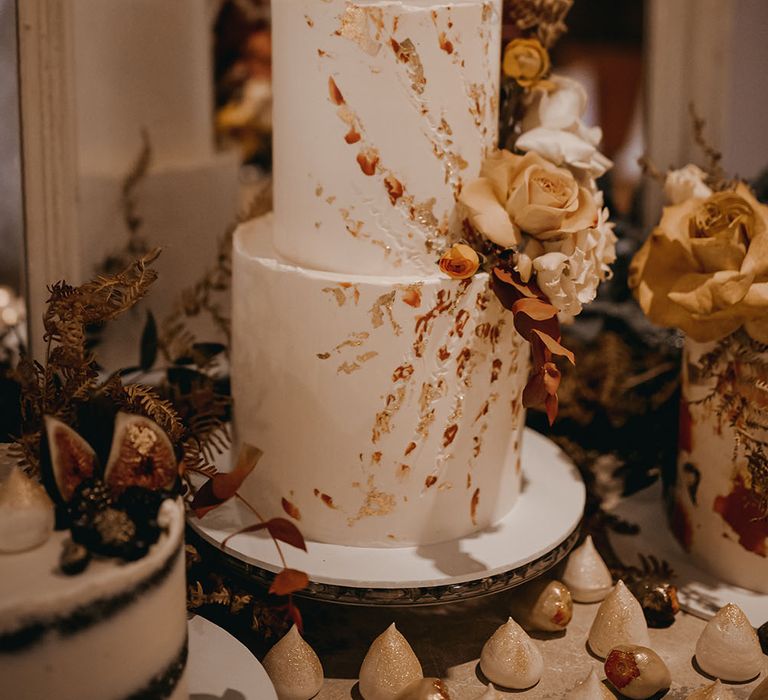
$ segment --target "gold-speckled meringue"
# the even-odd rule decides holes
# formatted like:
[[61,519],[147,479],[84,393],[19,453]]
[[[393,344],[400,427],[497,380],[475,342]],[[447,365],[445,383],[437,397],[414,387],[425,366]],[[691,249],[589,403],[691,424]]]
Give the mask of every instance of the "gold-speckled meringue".
[[640,604],[620,579],[612,590],[599,607],[589,633],[588,640],[591,651],[600,658],[606,658],[611,649],[621,644],[633,644],[646,647],[650,646],[647,624]]
[[412,682],[397,696],[397,700],[452,700],[447,685],[442,679],[429,677],[428,678],[417,679]]
[[722,685],[719,679],[713,683],[702,687],[687,696],[686,700],[736,700],[734,694],[726,687]]
[[615,700],[615,696],[611,692],[600,680],[594,668],[592,668],[588,676],[565,695],[563,700]]
[[491,683],[489,683],[484,691],[474,699],[477,700],[503,700],[502,696],[497,692]]
[[25,551],[38,547],[48,540],[53,531],[55,518],[53,505],[43,487],[25,474],[21,469],[14,467],[4,481],[0,485],[0,553],[12,553]]
[[421,665],[408,642],[392,623],[385,631],[374,640],[364,659],[359,672],[359,688],[364,700],[393,700],[413,682],[423,677]]
[[753,679],[760,673],[763,663],[763,656],[756,633],[743,611],[735,604],[727,604],[707,623],[697,642],[695,652],[696,660],[702,671],[715,678],[730,681],[745,681]]
[[568,588],[574,601],[581,603],[592,603],[601,601],[608,595],[614,585],[609,569],[595,547],[592,538],[589,534],[582,544],[571,552],[567,560],[561,579]]
[[567,587],[559,581],[543,579],[531,582],[516,590],[511,602],[510,612],[513,618],[526,630],[551,632],[563,631],[572,619],[573,609],[573,603],[571,595]]
[[273,684],[280,700],[308,700],[316,695],[323,685],[324,676],[321,662],[312,648],[301,636],[294,624],[287,634],[272,647],[263,660],[263,665]]
[[752,692],[747,700],[768,700],[768,675]]
[[658,654],[648,647],[630,644],[621,644],[611,650],[606,659],[604,667],[607,678],[619,691],[622,695],[635,700],[644,700],[669,687],[671,683],[671,677],[668,667]]
[[520,626],[510,617],[507,622],[499,627],[484,645],[480,659],[480,668],[487,679],[496,684],[510,689],[527,689],[538,683],[543,673],[543,658],[537,646]]

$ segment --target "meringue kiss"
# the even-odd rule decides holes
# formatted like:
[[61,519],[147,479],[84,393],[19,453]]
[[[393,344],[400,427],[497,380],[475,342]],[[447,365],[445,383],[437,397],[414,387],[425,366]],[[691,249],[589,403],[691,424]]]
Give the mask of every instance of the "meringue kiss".
[[514,689],[526,689],[538,683],[543,673],[543,658],[538,648],[521,627],[510,617],[507,622],[499,627],[485,644],[481,652],[480,667],[487,679],[503,687]]
[[697,642],[695,651],[696,661],[703,672],[713,677],[728,681],[746,681],[756,677],[762,669],[763,657],[756,633],[742,610],[734,604],[726,604],[712,619],[708,621]]
[[671,683],[671,676],[669,670],[663,660],[649,647],[634,645],[619,645],[611,650],[606,659],[604,667],[607,678],[624,696],[637,700],[644,700],[669,687]]
[[548,632],[558,632],[564,630],[571,620],[573,612],[573,603],[571,595],[567,587],[559,581],[537,580],[523,586],[516,592],[511,604],[511,614],[524,629]]
[[574,601],[581,603],[590,603],[602,601],[611,590],[613,584],[610,572],[604,561],[596,549],[590,535],[588,535],[582,544],[572,552],[569,556],[561,579],[570,591]]
[[359,690],[365,700],[395,700],[412,682],[424,678],[421,665],[409,644],[393,623],[389,628],[375,639],[364,658],[359,674]]
[[301,636],[294,624],[287,634],[272,647],[263,660],[263,665],[273,684],[280,700],[308,700],[316,695],[322,687],[324,677],[322,664],[314,651]]
[[768,677],[766,677],[751,693],[748,700],[768,700]]
[[711,684],[698,689],[686,697],[686,700],[737,700],[729,689],[722,685],[720,681],[718,680]]
[[496,691],[491,683],[489,683],[484,692],[476,697],[475,700],[503,700],[500,694]]
[[594,668],[592,668],[588,676],[574,687],[568,694],[564,696],[564,700],[615,700],[615,696],[606,687],[600,680]]
[[640,604],[620,579],[614,588],[601,604],[591,627],[588,638],[589,646],[592,652],[600,658],[606,658],[611,649],[621,644],[635,644],[646,647],[650,645],[647,624]]
[[53,505],[42,486],[26,475],[21,469],[14,467],[0,486],[0,552],[9,553],[21,552],[35,548],[47,541],[53,531],[55,518]]

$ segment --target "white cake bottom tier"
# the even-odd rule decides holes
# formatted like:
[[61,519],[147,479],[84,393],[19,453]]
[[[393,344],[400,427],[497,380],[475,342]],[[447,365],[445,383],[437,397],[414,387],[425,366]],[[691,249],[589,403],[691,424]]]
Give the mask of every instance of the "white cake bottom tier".
[[120,700],[133,697],[154,698],[188,698],[185,673],[187,646],[185,565],[183,550],[184,511],[181,502],[167,501],[164,505],[170,528],[144,558],[131,564],[113,560],[94,560],[82,574],[68,577],[57,572],[61,546],[68,533],[56,533],[41,548],[20,554],[0,555],[3,574],[0,583],[0,696],[21,700],[39,700],[46,697],[61,700]]
[[529,369],[528,346],[513,328],[512,319],[489,290],[485,273],[460,283],[437,274],[423,279],[357,276],[306,270],[279,260],[272,247],[272,217],[268,216],[241,226],[235,235],[233,258],[233,338],[232,377],[237,441],[258,446],[265,454],[243,487],[242,493],[264,516],[290,515],[308,539],[357,546],[387,547],[434,543],[464,536],[499,521],[512,507],[520,491],[520,451],[524,412],[520,399]]

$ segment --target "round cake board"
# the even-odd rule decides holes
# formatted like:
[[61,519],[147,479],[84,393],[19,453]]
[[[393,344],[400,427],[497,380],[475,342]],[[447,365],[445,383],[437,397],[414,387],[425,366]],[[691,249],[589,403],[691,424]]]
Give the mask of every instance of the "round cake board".
[[669,563],[675,574],[673,581],[678,589],[678,596],[681,607],[688,612],[704,619],[709,619],[725,604],[734,603],[742,609],[753,626],[757,627],[768,621],[768,595],[752,592],[719,580],[702,569],[677,541],[668,527],[661,484],[657,482],[650,487],[636,493],[620,502],[612,513],[640,528],[638,535],[626,535],[610,532],[610,542],[619,557],[625,565],[639,565],[639,555],[652,555]]
[[[522,453],[523,484],[520,497],[506,517],[494,526],[460,539],[431,545],[394,548],[370,548],[307,542],[307,552],[283,546],[288,566],[307,572],[311,584],[301,595],[333,602],[366,605],[418,605],[444,603],[499,592],[531,580],[555,565],[566,556],[577,540],[586,498],[586,490],[577,469],[562,450],[544,436],[527,429],[524,434]],[[244,581],[267,585],[282,566],[273,541],[261,532],[236,535],[222,549],[221,544],[231,533],[254,523],[253,515],[243,504],[234,499],[200,519],[190,517],[189,524],[198,535],[206,552],[218,558],[218,563],[223,569]]]
[[187,669],[188,686],[191,700],[278,700],[278,696],[264,668],[251,652],[240,642],[227,632],[205,618],[195,615],[188,620],[189,654]]

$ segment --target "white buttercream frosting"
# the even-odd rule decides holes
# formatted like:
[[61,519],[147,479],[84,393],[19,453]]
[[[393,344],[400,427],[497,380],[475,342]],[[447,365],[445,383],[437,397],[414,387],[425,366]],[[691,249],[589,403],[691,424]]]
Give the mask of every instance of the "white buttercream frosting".
[[650,646],[647,624],[640,604],[620,579],[612,591],[601,603],[589,632],[588,640],[590,648],[595,655],[601,658],[605,658],[611,649],[621,644],[634,644],[646,647]]
[[393,700],[413,682],[423,677],[421,665],[408,642],[392,623],[385,631],[374,640],[364,659],[359,672],[359,688],[364,700]]
[[22,552],[40,546],[50,537],[54,527],[54,510],[51,502],[42,486],[27,476],[18,468],[13,468],[0,486],[0,556],[4,553]]
[[321,689],[324,678],[322,665],[317,655],[308,643],[303,638],[294,624],[287,634],[274,645],[264,658],[263,665],[273,684],[280,700],[308,700],[316,695]]
[[525,414],[521,399],[529,368],[529,348],[513,327],[512,319],[488,288],[488,276],[482,273],[465,282],[450,280],[435,271],[431,276],[404,278],[325,273],[289,265],[270,248],[271,216],[243,225],[235,235],[233,258],[233,324],[232,378],[237,438],[262,448],[265,456],[243,486],[245,496],[265,516],[295,516],[304,535],[311,540],[363,546],[401,546],[450,540],[496,523],[508,513],[519,494],[521,439]]
[[757,635],[743,611],[736,604],[726,604],[712,619],[708,621],[697,642],[695,651],[696,661],[703,671],[713,677],[728,681],[745,681],[750,680],[759,674],[763,666],[763,657]]
[[610,691],[600,680],[594,668],[592,668],[586,678],[580,682],[570,691],[565,695],[563,700],[615,700],[615,696]]
[[483,647],[480,659],[480,668],[488,680],[505,687],[515,689],[526,689],[538,683],[543,672],[543,658],[537,646],[520,626],[510,617],[507,622],[498,628]]
[[686,700],[736,700],[735,696],[728,687],[723,686],[719,679],[713,683],[702,687],[687,696]]
[[272,6],[274,110],[274,146],[276,247],[288,260],[311,268],[353,273],[392,274],[431,273],[436,253],[460,227],[454,204],[463,183],[478,176],[483,157],[496,144],[498,120],[501,12],[501,0],[480,0],[403,2],[398,0],[281,0]]
[[562,580],[569,589],[574,601],[582,603],[593,603],[603,600],[613,587],[611,574],[602,558],[595,548],[591,535],[588,535],[582,544],[569,555],[562,577]]

